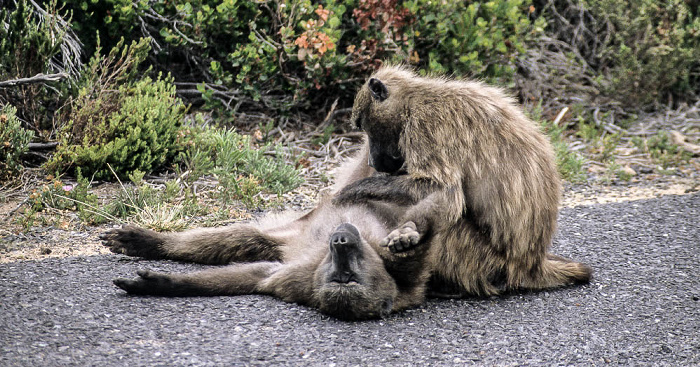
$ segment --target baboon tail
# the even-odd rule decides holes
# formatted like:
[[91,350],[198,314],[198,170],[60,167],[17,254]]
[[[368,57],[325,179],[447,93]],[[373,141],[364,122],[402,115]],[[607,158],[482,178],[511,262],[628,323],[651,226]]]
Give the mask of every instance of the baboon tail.
[[540,277],[537,281],[536,288],[551,288],[575,284],[585,284],[591,281],[592,273],[592,269],[588,266],[554,254],[548,254],[542,265]]

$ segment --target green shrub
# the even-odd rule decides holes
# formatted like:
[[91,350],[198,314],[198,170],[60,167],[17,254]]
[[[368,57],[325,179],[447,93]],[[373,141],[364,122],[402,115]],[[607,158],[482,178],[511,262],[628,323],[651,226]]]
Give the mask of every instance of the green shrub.
[[274,149],[270,144],[260,147],[254,147],[249,136],[241,135],[232,130],[219,130],[211,128],[192,128],[184,131],[190,132],[186,140],[190,142],[179,156],[179,160],[189,174],[187,180],[192,183],[202,176],[208,174],[213,174],[218,180],[217,195],[226,205],[235,200],[241,200],[249,207],[260,203],[254,197],[261,192],[267,192],[280,195],[299,186],[303,181],[297,169],[293,166],[288,164],[283,153],[279,149],[274,150],[274,154],[269,155],[265,153]]
[[700,8],[697,3],[680,0],[646,1],[631,2],[618,0],[587,0],[592,12],[611,23],[615,31],[609,45],[601,56],[611,60],[610,71],[613,83],[611,93],[625,95],[625,102],[639,105],[657,101],[662,98],[665,102],[669,95],[679,97],[700,94],[700,12]]
[[533,25],[528,18],[530,10],[524,0],[473,1],[459,2],[416,0],[332,0],[322,1],[300,0],[281,0],[274,3],[211,0],[155,2],[116,0],[97,2],[67,0],[68,7],[74,12],[74,27],[89,39],[86,29],[99,29],[106,37],[124,36],[132,40],[146,35],[152,38],[154,64],[158,70],[172,71],[176,79],[187,81],[185,94],[195,96],[198,89],[208,110],[233,112],[214,115],[221,121],[235,120],[235,111],[254,111],[264,119],[297,117],[291,110],[318,113],[319,106],[327,106],[335,100],[350,101],[358,85],[385,60],[401,61],[425,70],[468,75],[508,83],[514,71],[515,61],[524,50],[524,41],[538,35],[543,21]]
[[10,105],[5,105],[0,110],[0,180],[4,180],[10,178],[22,170],[21,157],[28,149],[28,145],[33,136],[33,132],[22,128],[20,122],[16,116],[16,109]]
[[544,5],[545,16],[551,25],[548,29],[548,36],[559,39],[585,60],[592,69],[599,92],[627,106],[649,109],[659,103],[666,103],[670,100],[695,100],[700,93],[700,25],[700,6],[697,1],[675,0],[644,0],[638,1],[616,0],[588,0],[582,1],[534,0],[538,6]]
[[175,88],[170,77],[163,79],[158,77],[155,81],[147,77],[131,85],[123,85],[112,94],[107,95],[101,100],[89,100],[91,108],[74,110],[74,119],[66,125],[66,129],[73,130],[74,125],[80,118],[87,122],[80,135],[67,133],[62,136],[61,144],[53,157],[46,165],[48,170],[71,171],[76,167],[82,167],[85,173],[100,179],[114,178],[107,165],[111,165],[118,177],[125,177],[136,170],[151,172],[161,167],[175,156],[177,133],[186,108],[175,97]]
[[481,77],[504,85],[510,82],[515,71],[515,61],[525,50],[526,43],[538,37],[543,31],[545,23],[544,19],[538,19],[534,24],[528,19],[529,3],[523,0],[473,1],[447,1],[416,0],[403,2],[405,7],[410,10],[414,20],[411,24],[409,33],[411,60],[426,70]]
[[[33,77],[38,74],[65,72],[69,75],[76,76],[80,55],[79,43],[68,34],[67,24],[56,11],[56,0],[46,3],[46,13],[37,12],[28,1],[16,1],[16,9],[9,11],[4,7],[0,14],[0,81]],[[53,87],[48,89],[44,83],[29,84],[0,88],[0,105],[11,104],[17,108],[17,115],[27,125],[23,126],[30,129],[38,135],[48,138],[52,132],[52,120],[54,112],[64,102],[68,88],[67,85],[48,82]]]
[[100,179],[115,179],[108,165],[122,178],[137,170],[151,172],[170,162],[177,152],[177,134],[186,108],[176,97],[172,78],[159,76],[154,80],[148,77],[135,81],[141,63],[148,53],[148,39],[143,39],[125,46],[121,40],[105,57],[101,55],[99,46],[79,82],[80,89],[77,96],[62,114],[65,124],[60,127],[58,139],[60,144],[54,155],[45,165],[47,170],[73,173],[76,167],[82,167],[83,174]]

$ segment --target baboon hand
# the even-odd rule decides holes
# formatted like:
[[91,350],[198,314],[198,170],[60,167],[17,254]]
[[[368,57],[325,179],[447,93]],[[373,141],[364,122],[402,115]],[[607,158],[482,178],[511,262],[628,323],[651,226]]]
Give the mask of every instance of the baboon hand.
[[168,274],[154,272],[146,270],[140,270],[136,272],[140,278],[132,279],[118,278],[113,280],[114,284],[125,291],[130,294],[143,295],[175,295],[177,289],[177,285]]
[[153,259],[163,258],[163,252],[162,248],[163,240],[163,235],[153,231],[130,225],[126,225],[121,228],[108,230],[100,236],[104,246],[108,247],[112,252],[116,253]]
[[389,233],[381,242],[380,246],[386,247],[393,253],[408,251],[416,246],[419,242],[421,238],[421,234],[417,230],[416,224],[411,221],[405,222],[405,224]]

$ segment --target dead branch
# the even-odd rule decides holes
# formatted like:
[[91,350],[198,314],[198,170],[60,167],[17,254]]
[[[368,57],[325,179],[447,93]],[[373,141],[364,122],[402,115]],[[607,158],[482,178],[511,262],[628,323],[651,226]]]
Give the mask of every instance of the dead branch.
[[5,88],[12,87],[20,85],[41,83],[57,81],[68,77],[68,73],[62,72],[61,73],[51,74],[46,74],[40,73],[32,77],[26,78],[13,79],[0,82],[0,88]]

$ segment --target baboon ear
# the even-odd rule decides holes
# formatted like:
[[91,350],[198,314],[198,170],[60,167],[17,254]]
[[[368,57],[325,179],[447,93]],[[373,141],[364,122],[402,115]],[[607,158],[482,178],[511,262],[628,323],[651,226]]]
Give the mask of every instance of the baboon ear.
[[380,102],[386,100],[388,97],[388,90],[386,86],[379,80],[372,77],[369,81],[369,87],[372,97]]

